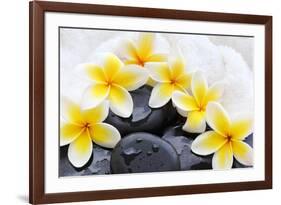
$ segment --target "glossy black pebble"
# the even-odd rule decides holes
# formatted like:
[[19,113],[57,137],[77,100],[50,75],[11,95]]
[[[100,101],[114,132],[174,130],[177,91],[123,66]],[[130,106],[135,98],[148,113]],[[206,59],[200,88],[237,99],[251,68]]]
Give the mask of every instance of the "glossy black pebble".
[[117,145],[112,152],[111,159],[111,169],[112,173],[131,173],[152,172],[171,171],[175,171],[180,170],[180,163],[179,158],[175,149],[167,142],[156,136],[149,133],[141,132],[133,133],[124,137]]
[[194,154],[191,150],[191,145],[193,141],[194,140],[190,137],[184,136],[176,136],[166,135],[161,138],[163,139],[170,143],[176,150],[180,158],[181,170],[195,170],[212,169],[212,155],[208,156],[201,156]]
[[122,136],[124,136],[130,133],[139,132],[149,132],[155,134],[160,134],[166,125],[174,121],[177,116],[176,109],[173,107],[171,102],[160,108],[154,109],[149,107],[148,103],[151,93],[152,88],[146,85],[136,90],[131,92],[130,93],[132,97],[134,106],[132,115],[128,118],[123,118],[116,115],[110,111],[108,116],[105,122],[109,123],[118,129]]
[[[190,133],[183,130],[182,128],[184,124],[185,123],[180,123],[174,126],[171,126],[165,129],[163,135],[163,137],[168,136],[184,136],[194,139],[199,135],[202,133]],[[210,130],[210,127],[207,126],[206,129],[206,131]]]
[[97,145],[93,145],[93,154],[90,159],[83,167],[79,168],[74,167],[70,162],[68,159],[67,153],[68,149],[68,144],[67,146],[61,147],[60,148],[60,156],[59,171],[59,175],[60,177],[67,176],[82,176],[86,175],[103,174],[110,174],[110,161],[111,151],[100,147]]
[[246,138],[244,141],[248,144],[253,148],[253,133],[248,136]]

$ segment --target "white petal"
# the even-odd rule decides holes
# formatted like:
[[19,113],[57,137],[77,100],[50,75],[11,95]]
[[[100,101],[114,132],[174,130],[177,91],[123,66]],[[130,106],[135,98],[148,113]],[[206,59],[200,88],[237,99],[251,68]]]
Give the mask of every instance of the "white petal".
[[242,164],[249,166],[253,165],[253,151],[251,147],[249,145],[242,141],[232,141],[233,152],[234,156],[237,160],[238,161]]
[[147,82],[148,76],[148,72],[140,66],[136,65],[128,65],[122,68],[114,79],[114,83],[118,84],[119,86],[123,87],[129,91],[132,91],[137,89],[142,86]]
[[72,165],[79,168],[80,167],[84,166],[89,160],[92,154],[92,142],[88,132],[86,131],[84,131],[80,136],[76,138],[76,140],[72,142],[69,146],[68,151],[68,157]]
[[83,67],[85,73],[88,78],[93,81],[97,83],[102,83],[106,82],[106,77],[104,71],[104,70],[101,66],[94,64],[84,64]]
[[196,100],[198,104],[199,105],[203,105],[205,97],[207,93],[208,87],[207,82],[203,74],[204,73],[197,71],[199,72],[194,73],[192,78],[191,85],[192,93]]
[[194,153],[201,155],[208,155],[213,153],[220,149],[226,142],[226,139],[222,136],[213,131],[208,131],[198,136],[193,142],[191,148]]
[[220,148],[214,155],[212,161],[212,165],[213,169],[218,170],[226,170],[231,169],[231,168],[233,164],[233,154],[232,150],[231,145],[230,143],[225,143],[225,145]]
[[62,110],[62,117],[66,122],[70,122],[74,124],[81,124],[83,121],[81,113],[80,106],[77,104],[73,102],[67,98],[63,97],[62,102],[61,108]]
[[103,147],[110,148],[114,148],[121,138],[120,134],[116,128],[111,125],[104,123],[98,123],[91,127],[91,136],[93,141],[97,144]]
[[82,111],[82,115],[85,123],[93,124],[98,123],[103,121],[107,118],[109,111],[109,102],[106,100],[95,107],[88,109]]
[[176,107],[177,112],[183,117],[187,117],[188,116],[188,112],[184,110],[180,109],[182,108]]
[[158,83],[153,89],[151,93],[151,95],[149,101],[149,106],[153,108],[158,108],[163,106],[168,103],[172,96],[173,90],[174,90],[174,86],[168,83]]
[[72,142],[78,137],[80,136],[82,130],[81,127],[70,123],[66,123],[62,125],[60,129],[60,146],[63,146],[68,144]]
[[173,102],[176,106],[177,107],[181,109],[181,110],[188,111],[198,110],[199,109],[195,100],[194,97],[191,96],[187,93],[186,93],[179,91],[174,91],[172,95],[172,98]]
[[145,59],[150,56],[153,52],[154,42],[155,38],[155,34],[153,33],[140,33],[139,36],[137,43],[138,52],[139,56],[143,59]]
[[218,133],[224,136],[226,136],[230,134],[230,126],[231,122],[228,115],[222,106],[218,103],[214,102],[209,102],[206,109],[206,120],[209,126],[213,129]]
[[120,70],[124,65],[122,61],[114,54],[112,53],[108,53],[105,58],[104,65],[103,70],[104,68],[104,72],[108,80],[114,79],[113,78]]
[[168,62],[169,66],[172,76],[173,79],[178,79],[183,73],[184,75],[185,69],[185,63],[183,58],[179,56],[176,57],[172,56],[174,57],[170,57]]
[[204,104],[207,105],[209,101],[210,102],[213,101],[217,101],[222,97],[224,89],[224,84],[220,82],[214,84],[208,89],[204,102],[205,100]]
[[197,111],[191,111],[190,113],[189,111],[186,122],[183,127],[183,131],[184,130],[191,133],[201,133],[205,131],[206,129],[205,113]]
[[232,137],[233,138],[237,140],[243,140],[252,132],[253,126],[253,121],[251,117],[243,117],[239,116],[241,117],[234,119],[232,117],[232,122],[230,128],[230,133]]
[[111,85],[109,96],[110,108],[112,112],[121,117],[127,118],[128,117],[132,114],[133,110],[133,101],[131,96],[128,91],[121,87],[116,85],[112,86]]
[[147,69],[149,73],[151,78],[156,81],[159,82],[166,83],[170,82],[171,78],[171,75],[170,70],[167,63],[165,62],[150,62],[145,64],[145,68]]
[[95,84],[88,87],[83,95],[82,102],[82,108],[83,110],[88,109],[95,107],[107,99],[110,90],[108,86],[104,84]]

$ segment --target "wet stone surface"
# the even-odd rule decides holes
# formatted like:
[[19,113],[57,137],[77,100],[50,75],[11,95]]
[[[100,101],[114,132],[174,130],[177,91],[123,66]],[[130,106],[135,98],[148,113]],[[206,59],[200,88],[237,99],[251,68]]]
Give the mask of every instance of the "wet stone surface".
[[[194,139],[199,135],[202,133],[190,133],[183,130],[182,128],[184,124],[184,122],[179,122],[174,125],[166,128],[163,134],[163,137],[168,136],[183,136],[188,137]],[[206,129],[206,131],[211,130],[211,128],[207,126]],[[183,121],[182,118],[179,118],[180,121]],[[186,120],[185,118],[184,121]]]
[[160,134],[161,130],[163,130],[166,125],[174,121],[177,116],[176,109],[172,105],[171,101],[163,107],[155,109],[150,108],[148,104],[152,88],[146,85],[136,90],[131,92],[130,93],[133,99],[134,106],[132,115],[128,118],[123,118],[116,115],[110,111],[108,116],[105,122],[110,124],[117,128],[122,136],[124,136],[130,133],[139,132],[149,132],[155,134]]
[[176,151],[169,143],[163,140],[158,136],[143,132],[139,132],[137,133],[133,133],[124,137],[117,145],[112,152],[111,159],[111,167],[112,173],[131,173],[152,172],[171,171],[175,171],[180,170],[180,161]]
[[59,172],[59,176],[81,176],[85,175],[102,174],[110,174],[110,161],[111,151],[100,147],[97,145],[93,145],[93,154],[87,164],[80,168],[77,168],[73,166],[72,165],[68,159],[67,154],[68,146],[61,147],[60,150],[60,161]]
[[253,148],[253,133],[251,134],[247,137],[246,138],[244,141],[248,144]]
[[195,133],[189,133],[183,130],[182,128],[184,124],[185,123],[183,123],[173,126],[171,126],[165,129],[165,130],[162,137],[165,138],[165,137],[174,136],[182,136],[186,137],[193,138],[197,137],[199,134]]
[[175,148],[180,159],[181,169],[182,170],[195,170],[208,169],[212,169],[212,155],[208,156],[201,156],[194,154],[191,150],[191,146],[194,136],[190,137],[186,132],[182,131],[181,132],[181,127],[177,126],[171,128],[165,132],[164,136],[161,138],[163,139],[169,143]]

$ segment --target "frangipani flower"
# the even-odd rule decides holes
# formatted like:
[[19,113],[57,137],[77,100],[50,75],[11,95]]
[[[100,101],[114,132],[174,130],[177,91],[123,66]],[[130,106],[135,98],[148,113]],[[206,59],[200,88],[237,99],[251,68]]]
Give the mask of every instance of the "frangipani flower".
[[212,102],[208,104],[206,112],[206,118],[208,125],[215,131],[208,131],[198,136],[193,142],[191,148],[194,153],[201,155],[207,155],[215,153],[212,160],[212,165],[213,169],[231,169],[233,162],[233,157],[242,164],[249,166],[253,164],[253,157],[252,148],[247,144],[243,141],[252,131],[252,120],[248,118],[243,118],[234,120],[230,120],[229,116],[224,109],[220,104],[215,102]]
[[[137,39],[135,40],[131,40],[125,39],[127,40],[123,42],[121,46],[120,52],[121,57],[125,64],[130,65],[139,65],[141,69],[146,67],[146,65],[144,64],[151,62],[165,62],[167,59],[167,50],[160,47],[160,44],[163,44],[164,42],[159,41],[156,39],[156,35],[153,33],[140,33]],[[154,81],[150,78],[148,78],[147,83],[148,85],[153,86],[155,85],[155,81]]]
[[154,48],[156,47],[155,42],[155,34],[151,33],[140,33],[138,38],[136,42],[128,40],[125,43],[122,56],[124,57],[124,63],[127,64],[134,64],[139,65],[145,68],[145,64],[149,62],[163,62],[167,60],[167,58],[166,54],[162,53],[157,53],[156,49]]
[[209,89],[205,78],[201,72],[196,72],[192,78],[191,86],[192,96],[186,92],[174,91],[172,98],[173,102],[178,109],[178,111],[181,115],[186,112],[187,120],[183,127],[183,131],[184,130],[191,133],[201,133],[205,131],[206,127],[206,122],[205,117],[206,107],[209,102],[219,100],[223,93],[223,85],[220,83],[214,83]]
[[83,108],[90,108],[96,106],[105,100],[108,100],[111,111],[117,115],[123,117],[128,117],[132,114],[133,108],[133,103],[132,98],[128,91],[132,91],[137,89],[146,83],[148,77],[148,73],[144,70],[140,69],[138,65],[129,65],[125,66],[119,58],[113,54],[107,53],[102,60],[101,65],[95,64],[89,64],[83,65],[86,71],[86,75],[88,76],[92,83],[87,89],[84,96],[82,104]]
[[103,147],[110,148],[114,148],[121,138],[119,133],[117,129],[111,125],[101,122],[106,118],[108,114],[109,108],[108,102],[101,103],[97,107],[85,110],[81,110],[78,105],[68,100],[64,99],[62,108],[63,112],[63,117],[66,122],[61,126],[60,133],[60,146],[70,144],[68,150],[68,157],[73,166],[77,167],[81,167],[87,163],[91,156],[93,147],[92,141],[97,144]]
[[180,57],[169,59],[169,62],[151,63],[147,63],[146,66],[149,72],[152,79],[157,82],[157,83],[153,89],[149,101],[149,106],[153,108],[158,108],[163,106],[168,103],[171,98],[174,91],[179,90],[185,92],[190,87],[191,75],[185,71],[185,65],[184,60]]

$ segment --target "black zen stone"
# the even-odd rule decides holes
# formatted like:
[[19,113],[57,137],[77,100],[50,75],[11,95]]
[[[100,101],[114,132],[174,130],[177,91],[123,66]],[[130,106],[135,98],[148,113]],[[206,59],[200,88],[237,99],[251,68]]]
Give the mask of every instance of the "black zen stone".
[[148,104],[152,88],[146,85],[136,90],[131,92],[130,91],[133,101],[133,111],[132,115],[128,118],[123,118],[116,115],[110,111],[108,116],[105,122],[109,123],[118,129],[122,136],[124,136],[130,133],[137,132],[149,132],[155,134],[160,134],[161,130],[163,130],[166,125],[174,121],[177,116],[176,109],[172,105],[171,101],[163,107],[155,109],[154,108],[150,108]]
[[68,146],[61,147],[60,150],[59,176],[61,177],[66,176],[81,176],[85,175],[104,174],[110,174],[110,161],[111,151],[100,147],[97,145],[93,145],[93,153],[90,159],[83,167],[79,168],[74,167],[70,162],[67,155]]
[[[234,158],[233,165],[232,167],[235,168],[248,168],[253,166],[247,166],[240,163]],[[251,134],[247,137],[246,138],[244,141],[245,142],[253,148],[253,133]]]
[[[195,139],[197,136],[201,134],[202,133],[190,133],[183,130],[182,128],[184,124],[185,123],[180,123],[174,126],[171,126],[164,130],[163,137],[168,136],[183,136]],[[210,129],[207,125],[206,130],[206,131],[210,130]]]
[[253,148],[253,133],[248,136],[246,138],[244,141]]
[[163,139],[171,144],[176,150],[178,155],[179,155],[181,167],[181,170],[195,170],[212,169],[212,155],[206,156],[201,156],[194,154],[191,150],[191,146],[193,139],[193,138],[185,136],[164,135],[162,138]]
[[180,163],[179,158],[175,149],[167,142],[163,140],[159,137],[149,133],[141,132],[133,133],[124,137],[121,140],[113,150],[111,157],[111,169],[112,173],[116,174],[123,173],[131,173],[152,172],[171,171],[175,171],[180,170]]

